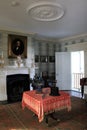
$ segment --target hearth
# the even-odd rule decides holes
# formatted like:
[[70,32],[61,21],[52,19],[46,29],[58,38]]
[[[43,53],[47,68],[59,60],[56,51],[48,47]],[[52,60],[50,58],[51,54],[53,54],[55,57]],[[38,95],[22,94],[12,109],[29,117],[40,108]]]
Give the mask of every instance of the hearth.
[[30,90],[30,79],[29,74],[15,74],[11,75],[7,75],[6,79],[7,87],[7,101],[10,102],[14,102],[21,101],[22,100],[22,96],[24,91]]

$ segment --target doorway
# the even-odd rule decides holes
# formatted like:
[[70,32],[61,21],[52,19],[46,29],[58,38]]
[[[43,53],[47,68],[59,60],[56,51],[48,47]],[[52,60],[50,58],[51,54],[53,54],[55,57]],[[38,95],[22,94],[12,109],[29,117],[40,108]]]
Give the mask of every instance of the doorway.
[[78,51],[74,52],[56,52],[55,55],[55,59],[56,57],[55,62],[56,60],[55,65],[55,69],[56,75],[55,75],[57,82],[57,84],[56,84],[59,88],[61,90],[72,90],[79,91],[80,93],[81,89],[80,82],[80,78],[84,77],[84,51]]
[[84,78],[84,51],[77,51],[75,52],[71,52],[71,79],[72,81],[71,82],[72,90],[79,91],[80,92],[81,91],[80,80],[83,76]]

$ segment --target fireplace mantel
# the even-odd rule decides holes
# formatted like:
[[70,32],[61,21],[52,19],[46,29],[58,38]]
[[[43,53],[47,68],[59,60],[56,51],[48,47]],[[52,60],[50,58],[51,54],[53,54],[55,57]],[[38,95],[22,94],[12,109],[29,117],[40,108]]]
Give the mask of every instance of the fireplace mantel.
[[29,68],[25,67],[18,67],[20,68],[16,67],[12,67],[8,66],[7,67],[1,68],[0,71],[0,101],[7,101],[7,96],[6,83],[6,77],[7,75],[18,74],[29,74]]
[[12,74],[18,74],[16,73],[25,74],[29,74],[29,68],[25,67],[12,67],[8,66],[7,68],[6,66],[6,71],[7,75]]

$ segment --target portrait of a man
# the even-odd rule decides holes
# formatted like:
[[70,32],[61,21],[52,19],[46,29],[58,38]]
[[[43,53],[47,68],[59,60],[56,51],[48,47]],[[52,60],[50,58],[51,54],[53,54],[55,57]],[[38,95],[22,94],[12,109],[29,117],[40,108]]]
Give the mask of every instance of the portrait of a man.
[[15,58],[20,55],[22,58],[27,58],[27,37],[26,36],[22,36],[9,34],[8,37],[8,58]]

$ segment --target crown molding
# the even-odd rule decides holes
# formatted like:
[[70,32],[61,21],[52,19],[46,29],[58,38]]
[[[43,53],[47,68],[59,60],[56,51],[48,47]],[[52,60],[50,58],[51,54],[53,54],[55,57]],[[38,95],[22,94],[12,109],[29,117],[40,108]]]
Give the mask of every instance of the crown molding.
[[82,42],[84,43],[79,43],[67,45],[64,46],[67,47],[68,51],[71,51],[69,52],[74,51],[82,51],[82,50],[86,51],[87,49],[87,42]]
[[0,32],[5,33],[9,33],[21,35],[27,36],[31,36],[32,37],[36,35],[36,33],[28,33],[24,31],[24,32],[20,30],[8,29],[6,29],[2,28],[1,30],[0,28]]
[[58,40],[56,41],[56,39],[46,38],[38,37],[34,37],[35,42],[36,41],[47,42],[57,43],[55,42],[59,43],[58,42]]
[[87,36],[87,33],[83,34],[82,34],[69,37],[58,39],[59,42],[70,40],[71,40],[79,38],[81,39],[83,37]]

